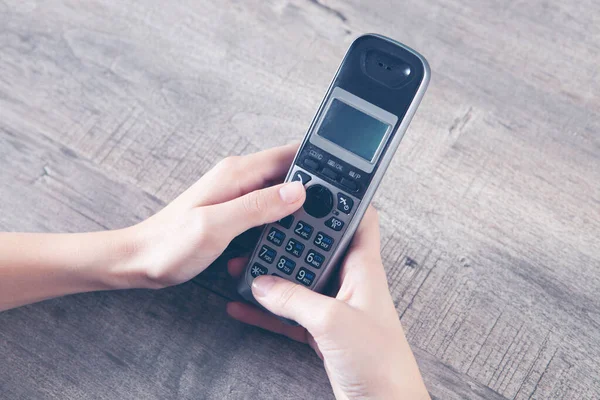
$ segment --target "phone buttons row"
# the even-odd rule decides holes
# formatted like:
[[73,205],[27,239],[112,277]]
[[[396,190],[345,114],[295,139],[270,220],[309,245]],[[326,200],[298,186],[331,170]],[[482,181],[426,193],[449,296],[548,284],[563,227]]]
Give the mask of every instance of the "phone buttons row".
[[[306,286],[311,286],[316,276],[315,273],[305,268],[300,268],[298,272],[295,277],[296,281],[297,281]],[[278,263],[277,266],[278,269],[288,275],[292,273],[295,266],[294,262],[284,257],[282,257]],[[258,263],[254,263],[251,268],[250,272],[253,278],[263,275],[265,275],[269,272],[267,268]],[[274,273],[271,275],[282,277],[275,273]],[[291,267],[288,265],[292,265]]]

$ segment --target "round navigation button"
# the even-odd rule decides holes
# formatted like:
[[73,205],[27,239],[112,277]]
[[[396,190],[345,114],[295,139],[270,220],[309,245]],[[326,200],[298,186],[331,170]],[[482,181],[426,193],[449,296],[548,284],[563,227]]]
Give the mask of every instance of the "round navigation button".
[[333,195],[328,189],[320,185],[317,184],[309,187],[306,191],[306,199],[303,206],[305,211],[310,215],[316,218],[321,218],[327,216],[331,211],[333,207]]

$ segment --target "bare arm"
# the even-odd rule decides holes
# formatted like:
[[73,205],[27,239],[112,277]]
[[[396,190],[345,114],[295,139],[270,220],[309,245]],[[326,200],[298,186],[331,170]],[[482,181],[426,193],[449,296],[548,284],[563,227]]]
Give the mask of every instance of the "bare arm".
[[129,251],[127,243],[130,242],[127,230],[74,234],[0,233],[0,311],[58,296],[82,292],[130,287],[135,280],[142,286],[143,276],[142,271],[135,271],[128,267]]
[[297,145],[288,145],[241,157],[232,157],[224,160],[157,214],[137,225],[125,229],[92,233],[58,234],[0,233],[0,311],[54,297],[88,291],[131,288],[158,288],[182,283],[199,274],[219,256],[234,237],[253,227],[277,220],[292,213],[302,205],[305,197],[303,185],[298,182],[264,187],[283,178],[297,150]]

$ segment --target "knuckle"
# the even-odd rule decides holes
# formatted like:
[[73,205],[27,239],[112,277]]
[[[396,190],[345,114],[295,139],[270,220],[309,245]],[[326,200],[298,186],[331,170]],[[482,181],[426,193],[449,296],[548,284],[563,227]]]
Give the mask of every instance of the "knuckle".
[[243,197],[243,201],[242,202],[244,209],[247,213],[254,214],[259,214],[263,212],[266,208],[266,203],[264,195],[261,191],[257,191],[249,194]]
[[379,222],[379,218],[380,218],[379,212],[373,205],[369,205],[368,209],[371,214],[373,219]]
[[318,317],[318,324],[324,332],[328,332],[336,328],[338,325],[337,321],[341,311],[343,311],[340,303],[336,299],[331,299],[331,301],[327,301],[321,308]]
[[225,158],[218,162],[216,167],[220,170],[228,171],[237,169],[238,165],[240,164],[241,156],[229,156]]
[[290,284],[282,291],[279,297],[279,303],[282,309],[288,309],[293,305],[293,300],[297,295],[298,291],[302,288],[295,284]]
[[218,246],[217,240],[220,235],[214,235],[210,225],[210,217],[207,211],[202,208],[194,210],[193,218],[191,218],[192,224],[192,232],[196,247],[203,249],[209,249]]

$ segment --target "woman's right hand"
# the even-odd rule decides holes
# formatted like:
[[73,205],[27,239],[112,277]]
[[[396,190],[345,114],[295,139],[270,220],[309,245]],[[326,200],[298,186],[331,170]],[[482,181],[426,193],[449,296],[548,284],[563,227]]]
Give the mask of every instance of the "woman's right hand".
[[[386,276],[380,256],[380,240],[377,214],[373,206],[369,208],[357,231],[341,268],[339,290],[335,298],[316,293],[304,287],[273,276],[260,276],[253,281],[252,292],[257,301],[273,313],[298,322],[301,326],[291,326],[249,304],[235,302],[228,305],[228,313],[234,318],[309,344],[323,361],[335,395],[339,399],[430,399],[414,357],[407,342],[388,288]],[[241,275],[246,259],[235,259],[230,261],[229,270],[233,276]]]

